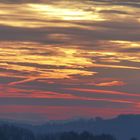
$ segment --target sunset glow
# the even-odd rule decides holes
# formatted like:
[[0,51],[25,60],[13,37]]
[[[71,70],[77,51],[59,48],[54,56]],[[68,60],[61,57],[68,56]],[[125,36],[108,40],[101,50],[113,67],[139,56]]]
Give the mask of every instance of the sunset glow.
[[[98,116],[109,117],[124,113],[139,113],[140,105],[140,33],[140,9],[134,4],[110,1],[96,1],[86,0],[83,2],[82,0],[50,1],[45,0],[37,3],[31,2],[12,3],[10,2],[5,3],[0,1],[0,87],[0,107],[4,108],[4,112],[0,108],[0,113],[0,118],[6,117],[9,119],[15,119],[14,113],[20,114],[23,113],[28,116],[31,112],[36,115],[35,121],[40,122],[42,118],[45,122],[45,117],[49,119],[67,119],[79,117],[93,117]],[[19,120],[24,119],[20,115]],[[10,115],[7,115],[10,110]]]

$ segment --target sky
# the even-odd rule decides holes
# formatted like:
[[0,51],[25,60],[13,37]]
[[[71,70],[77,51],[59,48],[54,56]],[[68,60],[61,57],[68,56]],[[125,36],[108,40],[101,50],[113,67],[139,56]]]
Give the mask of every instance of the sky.
[[140,0],[51,0],[0,0],[0,119],[11,119],[20,121],[39,122],[44,122],[48,120],[63,120],[77,118],[90,118],[98,116],[109,118],[121,114],[140,114]]

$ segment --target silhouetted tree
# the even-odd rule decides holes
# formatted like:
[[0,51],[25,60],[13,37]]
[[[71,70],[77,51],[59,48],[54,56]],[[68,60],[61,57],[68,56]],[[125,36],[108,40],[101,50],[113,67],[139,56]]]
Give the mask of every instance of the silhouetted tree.
[[139,140],[135,137],[133,137],[129,140]]
[[66,133],[62,133],[60,136],[60,140],[78,140],[79,135],[77,133],[73,132],[64,132]]
[[115,137],[111,136],[113,135],[102,134],[102,135],[95,136],[95,140],[116,140]]
[[92,140],[93,139],[93,135],[90,133],[86,131],[80,134],[80,140],[86,140],[84,139],[88,140]]
[[[55,134],[42,134],[42,135],[40,134],[36,135],[31,131],[26,129],[11,125],[0,125],[0,140],[115,140],[115,138],[111,135],[104,135],[106,134],[100,135],[94,135],[91,133],[86,131],[81,133],[80,134],[72,131],[71,132],[67,132]],[[131,140],[137,140],[136,138],[132,138]]]

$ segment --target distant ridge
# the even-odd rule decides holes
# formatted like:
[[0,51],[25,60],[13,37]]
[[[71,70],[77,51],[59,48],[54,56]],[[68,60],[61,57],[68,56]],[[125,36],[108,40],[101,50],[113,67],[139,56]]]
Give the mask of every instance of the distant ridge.
[[1,123],[8,123],[14,124],[18,126],[32,130],[35,133],[43,133],[41,134],[48,133],[52,133],[67,132],[72,131],[79,132],[88,131],[93,133],[94,134],[100,134],[104,133],[106,134],[110,134],[114,136],[119,140],[128,140],[132,137],[138,137],[136,138],[140,139],[140,114],[134,115],[128,114],[130,115],[120,115],[114,118],[110,119],[103,119],[99,117],[98,117],[94,119],[80,119],[64,121],[49,121],[46,123],[42,125],[33,125],[21,123],[16,122],[18,123],[8,121],[0,121],[0,125]]

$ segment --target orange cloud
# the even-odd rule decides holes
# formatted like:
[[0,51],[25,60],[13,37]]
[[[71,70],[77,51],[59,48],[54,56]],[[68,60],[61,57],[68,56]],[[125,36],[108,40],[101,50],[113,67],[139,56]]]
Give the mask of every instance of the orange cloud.
[[110,82],[106,82],[95,84],[97,86],[102,86],[100,87],[104,86],[102,87],[106,86],[104,87],[109,86],[121,86],[125,85],[125,83],[121,81],[112,81]]
[[91,89],[77,88],[66,88],[67,90],[76,91],[85,92],[90,93],[94,93],[107,94],[121,95],[127,96],[138,97],[140,97],[140,94],[136,94],[124,92],[115,91],[109,90],[103,90],[95,89]]
[[[135,101],[127,99],[118,99],[111,97],[113,98],[108,98],[103,96],[101,97],[88,97],[84,95],[82,95],[78,96],[78,95],[65,92],[66,93],[61,92],[47,91],[35,90],[21,89],[9,87],[4,86],[0,89],[2,89],[2,91],[0,91],[0,97],[12,98],[16,97],[17,98],[30,98],[45,99],[70,99],[72,102],[72,100],[91,101],[103,102],[118,103],[131,104],[135,104]],[[68,90],[71,90],[89,92],[89,93],[92,92],[92,93],[96,91],[96,93],[106,93],[106,94],[110,91],[97,90],[81,89],[71,88]],[[118,94],[116,93],[112,91],[111,90],[109,94]],[[140,96],[140,95],[138,96],[139,98]]]

